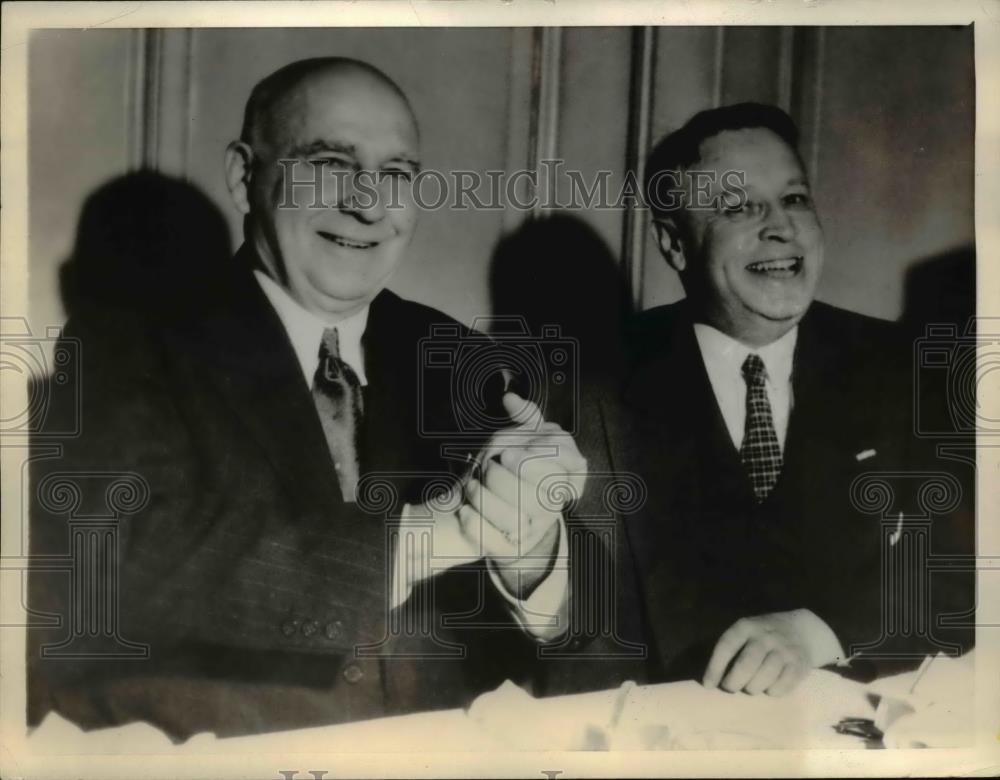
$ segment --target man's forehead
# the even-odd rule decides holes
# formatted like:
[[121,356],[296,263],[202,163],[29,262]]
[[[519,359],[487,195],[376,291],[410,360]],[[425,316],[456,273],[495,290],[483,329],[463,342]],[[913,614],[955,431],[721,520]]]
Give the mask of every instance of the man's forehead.
[[[282,147],[299,146],[325,141],[347,144],[352,140],[356,143],[373,140],[387,141],[400,147],[400,151],[415,155],[419,139],[415,117],[406,99],[394,85],[379,76],[357,68],[341,67],[312,74],[303,79],[275,102],[267,122],[271,140]],[[353,130],[356,138],[338,137]]]
[[699,147],[699,161],[692,167],[713,167],[724,166],[739,167],[759,173],[773,173],[778,176],[797,175],[804,179],[805,174],[796,151],[778,135],[767,128],[752,127],[724,131],[705,139]]

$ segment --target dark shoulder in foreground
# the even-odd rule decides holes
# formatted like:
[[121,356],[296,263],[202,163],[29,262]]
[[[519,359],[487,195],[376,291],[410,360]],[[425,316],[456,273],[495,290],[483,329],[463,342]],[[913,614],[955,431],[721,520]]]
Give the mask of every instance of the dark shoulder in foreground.
[[433,330],[443,336],[453,333],[455,337],[484,336],[450,316],[430,306],[403,298],[387,289],[379,293],[370,305],[369,326],[380,329],[387,328],[394,328],[398,331],[401,326],[407,329],[407,336],[416,339],[430,336]]
[[651,352],[655,352],[662,348],[664,341],[682,325],[691,322],[690,307],[685,299],[673,303],[654,307],[638,313],[632,318],[626,332],[629,356],[634,360],[639,359]]
[[821,302],[815,300],[803,319],[803,324],[815,328],[820,332],[846,341],[867,340],[902,341],[904,331],[898,323],[862,314]]
[[799,347],[810,350],[833,361],[832,365],[852,366],[857,371],[871,371],[881,374],[909,374],[912,360],[912,345],[907,342],[906,331],[897,323],[861,314],[820,302],[814,302],[799,325]]

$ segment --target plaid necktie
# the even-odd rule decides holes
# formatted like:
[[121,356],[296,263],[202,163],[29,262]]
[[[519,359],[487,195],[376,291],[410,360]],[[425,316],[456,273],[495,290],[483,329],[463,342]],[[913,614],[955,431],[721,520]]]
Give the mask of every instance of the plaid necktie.
[[742,374],[747,386],[745,432],[740,452],[741,460],[747,470],[758,504],[765,499],[775,484],[782,468],[782,455],[772,419],[772,413],[765,386],[767,375],[765,366],[759,355],[749,354],[742,366]]
[[344,500],[354,503],[359,475],[357,451],[357,437],[363,411],[363,402],[359,379],[349,365],[340,358],[338,333],[335,328],[329,328],[324,331],[319,351],[319,364],[313,381],[312,394],[336,470]]

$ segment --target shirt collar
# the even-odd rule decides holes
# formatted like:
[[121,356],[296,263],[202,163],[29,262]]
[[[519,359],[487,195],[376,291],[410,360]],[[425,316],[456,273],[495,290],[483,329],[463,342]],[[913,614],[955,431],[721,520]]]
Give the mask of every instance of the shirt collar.
[[338,333],[340,356],[355,372],[362,386],[367,385],[361,340],[367,325],[369,305],[332,326],[305,309],[268,275],[256,268],[253,273],[259,285],[275,310],[288,335],[307,382],[311,386],[319,361],[319,350],[324,330],[334,326]]
[[780,338],[770,344],[754,349],[707,324],[696,322],[694,326],[695,335],[706,364],[725,368],[726,374],[739,376],[743,363],[748,355],[752,353],[756,354],[763,360],[767,373],[768,381],[773,384],[780,384],[789,382],[791,378],[794,353],[797,340],[798,326],[794,327]]

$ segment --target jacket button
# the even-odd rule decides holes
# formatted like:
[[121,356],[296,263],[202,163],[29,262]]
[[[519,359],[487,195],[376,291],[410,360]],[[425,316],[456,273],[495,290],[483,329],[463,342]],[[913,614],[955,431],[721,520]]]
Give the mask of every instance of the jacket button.
[[363,671],[357,664],[349,664],[343,671],[343,675],[347,682],[354,684],[360,681],[365,676]]
[[314,620],[307,620],[302,623],[301,628],[301,632],[303,636],[310,637],[316,634],[319,629],[319,623]]
[[332,621],[326,624],[324,628],[324,634],[328,640],[334,640],[338,638],[342,635],[342,622],[338,620],[336,621]]
[[299,621],[296,619],[287,619],[281,626],[281,631],[285,637],[290,637],[292,636],[298,631]]

